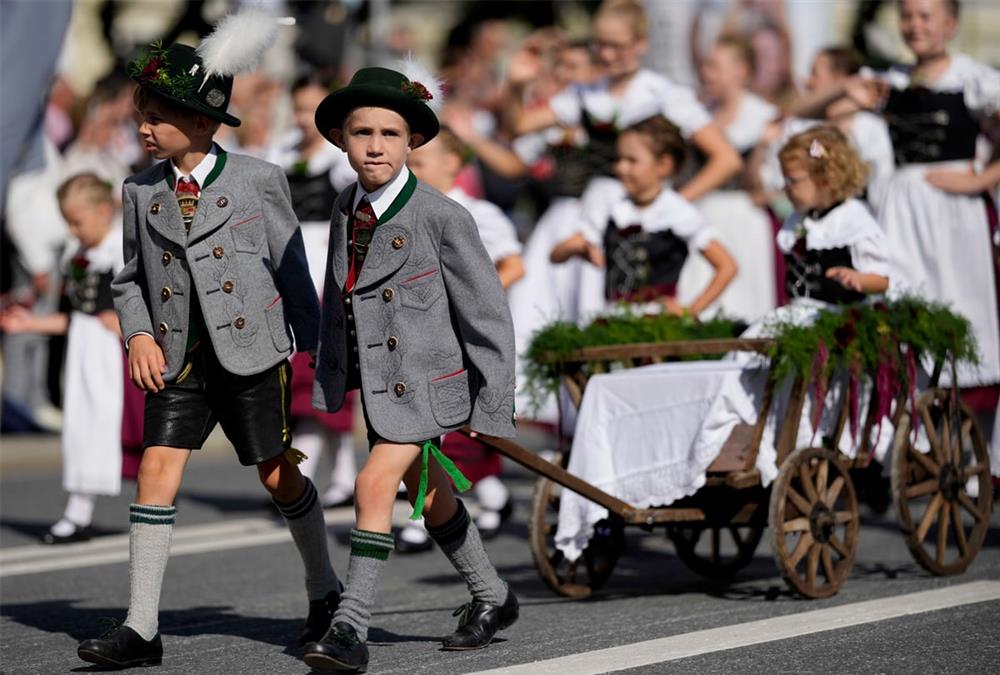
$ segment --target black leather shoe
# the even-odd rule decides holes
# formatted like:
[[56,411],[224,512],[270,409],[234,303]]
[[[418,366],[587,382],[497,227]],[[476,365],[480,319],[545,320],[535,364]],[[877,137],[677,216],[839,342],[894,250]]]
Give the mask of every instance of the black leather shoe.
[[457,631],[444,639],[442,643],[444,650],[471,650],[483,648],[489,645],[498,631],[508,628],[516,621],[519,615],[519,604],[513,592],[508,589],[508,594],[504,604],[499,606],[491,603],[470,602],[460,608],[453,614],[460,617]]
[[330,628],[333,616],[338,607],[343,589],[342,584],[339,591],[332,591],[323,599],[310,601],[309,610],[306,621],[299,639],[299,645],[303,646],[311,642],[320,641]]
[[78,645],[78,655],[82,660],[108,668],[121,669],[135,667],[161,665],[163,650],[159,633],[150,641],[145,640],[132,629],[124,625],[116,625],[99,638],[86,640]]
[[311,668],[322,671],[341,671],[362,673],[366,671],[369,660],[369,653],[366,644],[360,641],[353,626],[344,622],[336,622],[320,641],[308,644],[305,649],[304,660]]
[[43,534],[41,538],[43,543],[50,545],[56,545],[88,541],[94,536],[94,532],[92,528],[88,526],[83,527],[77,526],[72,532],[66,535],[57,535],[50,531]]

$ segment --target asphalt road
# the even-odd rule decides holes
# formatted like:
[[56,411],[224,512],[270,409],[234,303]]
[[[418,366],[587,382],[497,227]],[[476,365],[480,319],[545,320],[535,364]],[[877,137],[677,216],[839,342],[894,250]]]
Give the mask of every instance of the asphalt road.
[[[663,533],[627,530],[627,549],[605,589],[584,602],[567,600],[553,595],[537,576],[526,541],[531,476],[515,469],[510,481],[517,503],[512,524],[486,547],[522,602],[521,619],[485,651],[449,654],[439,650],[438,637],[454,629],[453,610],[466,601],[466,591],[439,552],[390,558],[373,619],[370,672],[449,674],[508,668],[515,672],[727,673],[732,672],[882,672],[987,673],[1000,669],[1000,518],[995,510],[984,549],[965,575],[945,578],[931,577],[913,562],[891,515],[879,517],[864,511],[861,542],[852,576],[838,595],[828,600],[802,600],[789,592],[779,577],[765,537],[752,564],[730,585],[707,581],[683,567]],[[160,613],[166,657],[158,673],[308,673],[292,645],[306,609],[298,555],[266,503],[253,471],[241,468],[225,450],[214,450],[192,459],[178,508],[173,554],[166,575]],[[34,538],[58,517],[63,504],[53,440],[38,441],[38,455],[27,459],[10,439],[3,439],[0,485],[0,670],[6,673],[91,672],[75,655],[76,642],[99,633],[101,617],[123,618],[128,595],[127,506],[132,492],[100,501],[95,520],[108,534],[84,546],[44,548]],[[335,567],[346,571],[351,510],[327,511]]]

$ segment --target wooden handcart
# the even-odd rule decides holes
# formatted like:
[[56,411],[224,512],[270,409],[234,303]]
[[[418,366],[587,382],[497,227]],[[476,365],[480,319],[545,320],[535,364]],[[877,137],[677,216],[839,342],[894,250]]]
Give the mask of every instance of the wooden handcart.
[[[507,439],[479,437],[507,457],[539,475],[532,497],[529,537],[535,565],[546,584],[560,596],[586,597],[607,582],[624,547],[624,526],[637,526],[649,530],[664,526],[681,560],[691,569],[715,580],[731,577],[751,562],[768,525],[775,561],[789,587],[808,598],[833,596],[850,575],[858,545],[860,518],[857,493],[851,476],[869,464],[870,442],[876,419],[874,395],[866,414],[857,457],[851,459],[836,450],[849,419],[848,387],[843,387],[834,433],[812,447],[794,447],[810,383],[802,375],[792,381],[787,410],[777,435],[777,478],[765,489],[755,463],[777,388],[772,380],[766,388],[755,426],[738,424],[708,470],[706,484],[695,494],[662,508],[639,508],[624,502],[567,472],[568,451],[551,463]],[[906,391],[899,392],[892,421],[895,432],[892,449],[891,491],[901,530],[912,555],[920,565],[935,575],[958,574],[967,568],[983,545],[992,509],[992,492],[986,442],[975,416],[952,389],[937,387],[941,364],[935,367],[928,387],[911,400]],[[610,371],[615,364],[628,368],[683,357],[741,351],[767,353],[772,343],[764,339],[719,339],[584,348],[549,360],[561,363],[565,387],[578,408],[590,375]],[[608,509],[609,519],[600,523],[582,556],[570,562],[554,545],[561,489],[569,489]],[[923,453],[914,446],[914,424],[917,420],[930,445],[930,453]]]

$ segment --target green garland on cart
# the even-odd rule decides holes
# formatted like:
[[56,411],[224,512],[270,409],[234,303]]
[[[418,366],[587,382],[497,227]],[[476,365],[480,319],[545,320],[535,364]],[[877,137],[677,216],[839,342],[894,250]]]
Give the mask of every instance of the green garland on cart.
[[[588,347],[629,344],[670,342],[690,340],[727,338],[734,337],[745,328],[745,324],[726,318],[716,318],[702,322],[690,316],[658,315],[644,315],[628,312],[624,314],[598,318],[583,329],[571,322],[561,321],[553,322],[536,333],[524,355],[526,359],[526,388],[535,407],[549,394],[558,391],[563,370],[563,363],[573,351]],[[719,357],[684,357],[688,360],[700,360]]]
[[897,371],[902,364],[901,344],[918,361],[925,356],[948,363],[962,361],[978,363],[977,349],[970,322],[944,305],[912,297],[905,297],[894,301],[855,305],[842,309],[820,311],[812,323],[804,326],[787,323],[776,323],[768,332],[776,341],[770,354],[772,378],[780,380],[790,375],[808,375],[815,370],[817,356],[827,353],[823,370],[829,373],[839,369],[859,368],[863,371],[872,372],[889,359]]

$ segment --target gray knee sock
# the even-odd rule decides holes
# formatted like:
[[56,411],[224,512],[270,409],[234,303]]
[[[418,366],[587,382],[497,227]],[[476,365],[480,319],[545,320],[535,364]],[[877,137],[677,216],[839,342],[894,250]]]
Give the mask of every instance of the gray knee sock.
[[461,500],[456,500],[458,508],[453,516],[445,523],[436,527],[427,526],[427,530],[449,560],[465,581],[475,601],[501,604],[506,600],[508,592],[506,584],[501,580],[495,568],[487,556],[478,532]]
[[354,627],[361,641],[366,641],[372,608],[374,604],[378,580],[389,554],[394,548],[394,535],[361,530],[351,529],[351,554],[349,564],[347,586],[341,597],[340,604],[333,618],[333,622],[346,622]]
[[325,522],[314,484],[307,477],[306,487],[301,496],[291,503],[283,504],[274,499],[275,505],[284,517],[303,561],[305,569],[305,582],[309,600],[323,599],[330,591],[339,590],[340,584],[330,562]]
[[177,507],[130,504],[130,604],[125,624],[147,641],[152,639],[158,633],[158,607],[164,573],[168,558],[171,535]]

